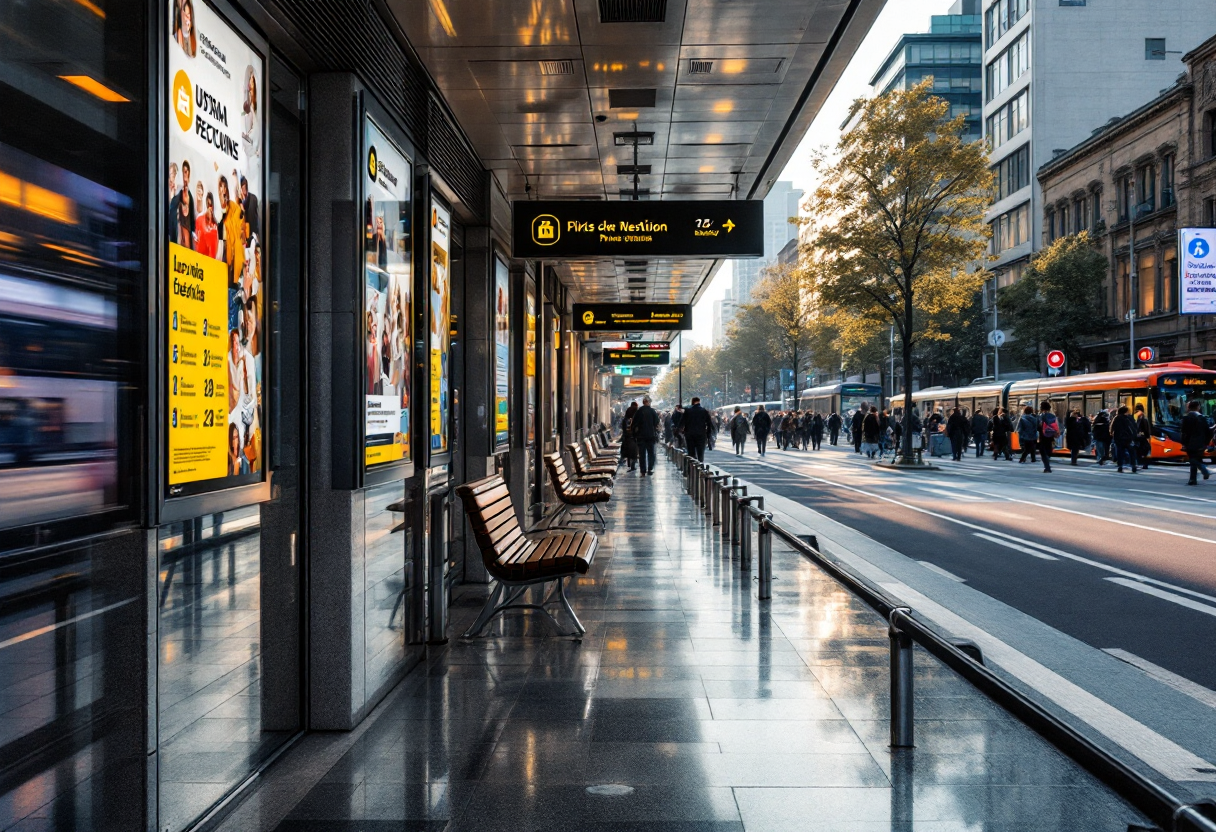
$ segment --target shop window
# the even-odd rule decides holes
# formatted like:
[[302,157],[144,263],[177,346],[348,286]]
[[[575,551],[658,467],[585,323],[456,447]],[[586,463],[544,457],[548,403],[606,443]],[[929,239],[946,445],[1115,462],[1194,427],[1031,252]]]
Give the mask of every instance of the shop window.
[[1145,60],[1164,61],[1166,56],[1166,40],[1163,38],[1145,38]]
[[1178,269],[1176,248],[1172,246],[1165,249],[1163,253],[1162,282],[1162,311],[1176,311],[1178,303]]

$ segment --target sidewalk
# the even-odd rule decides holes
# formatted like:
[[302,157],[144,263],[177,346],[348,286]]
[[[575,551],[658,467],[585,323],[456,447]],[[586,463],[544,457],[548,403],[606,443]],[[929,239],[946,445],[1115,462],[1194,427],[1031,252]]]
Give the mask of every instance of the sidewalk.
[[[660,460],[653,479],[622,473],[593,568],[571,595],[588,633],[581,642],[547,635],[547,630],[520,616],[495,625],[494,635],[469,643],[455,639],[420,668],[352,735],[311,735],[274,767],[258,790],[219,828],[289,832],[349,830],[713,830],[1037,830],[1125,832],[1140,817],[1104,787],[929,656],[917,650],[916,749],[893,753],[888,747],[888,652],[885,622],[796,554],[774,543],[774,600],[758,602],[755,582],[691,503],[670,463]],[[476,612],[485,589],[468,587],[453,609],[452,633],[459,633]]]

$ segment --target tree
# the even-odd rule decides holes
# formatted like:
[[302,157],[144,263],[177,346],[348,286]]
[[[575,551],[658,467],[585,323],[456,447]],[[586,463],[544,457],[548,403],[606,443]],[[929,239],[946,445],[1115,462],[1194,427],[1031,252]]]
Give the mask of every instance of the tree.
[[765,400],[769,381],[778,365],[773,349],[776,336],[776,327],[772,316],[760,305],[742,305],[727,330],[725,343],[721,349],[718,364],[721,373],[731,372],[736,393],[733,398],[743,400],[742,390],[749,384],[752,388],[751,400]]
[[[822,303],[847,312],[883,330],[894,323],[901,348],[906,393],[910,393],[915,348],[922,337],[943,337],[932,318],[970,305],[986,274],[972,266],[983,256],[990,233],[982,215],[990,203],[993,178],[982,144],[963,141],[964,117],[949,118],[949,103],[931,94],[932,78],[908,90],[894,90],[876,98],[855,100],[849,113],[858,123],[840,138],[836,163],[815,160],[824,177],[816,191],[811,220],[817,227],[816,291]],[[905,407],[901,460],[911,459],[910,409]]]
[[654,390],[655,399],[674,404],[679,401],[681,386],[683,391],[683,399],[686,404],[693,396],[708,398],[720,385],[720,376],[717,372],[717,351],[706,347],[698,347],[682,355],[681,364],[673,364],[658,382]]
[[998,309],[1017,339],[1008,346],[1041,370],[1045,365],[1045,354],[1050,349],[1061,349],[1076,367],[1081,361],[1081,343],[1088,337],[1101,334],[1106,328],[1102,300],[1102,289],[1108,267],[1107,260],[1093,245],[1087,231],[1057,240],[1034,256],[1019,281],[998,292]]
[[807,361],[815,311],[810,302],[811,292],[810,275],[806,269],[787,264],[778,264],[767,269],[764,278],[755,291],[761,310],[770,320],[768,328],[772,354],[779,370],[792,369],[795,383],[795,397],[801,368]]

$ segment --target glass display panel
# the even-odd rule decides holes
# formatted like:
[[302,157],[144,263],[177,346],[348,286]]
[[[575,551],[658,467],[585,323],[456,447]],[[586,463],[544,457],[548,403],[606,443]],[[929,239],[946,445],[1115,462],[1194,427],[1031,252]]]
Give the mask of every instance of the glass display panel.
[[506,264],[496,256],[494,281],[495,285],[495,305],[494,309],[495,339],[495,446],[507,445],[509,438],[510,345],[509,290],[509,271]]
[[435,202],[432,209],[432,245],[429,311],[430,420],[430,449],[433,455],[445,453],[449,450],[450,368],[451,337],[450,332],[450,213]]

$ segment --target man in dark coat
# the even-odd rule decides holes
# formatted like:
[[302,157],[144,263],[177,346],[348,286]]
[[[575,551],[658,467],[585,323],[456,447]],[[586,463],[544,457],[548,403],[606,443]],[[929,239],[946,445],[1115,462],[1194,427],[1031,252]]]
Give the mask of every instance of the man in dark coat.
[[693,397],[689,408],[685,411],[681,420],[681,426],[690,454],[699,461],[703,462],[705,449],[710,435],[714,430],[712,421],[708,412],[701,406],[699,397]]
[[768,438],[772,426],[772,418],[766,411],[763,404],[761,404],[752,419],[751,426],[757,442],[758,453],[765,456]]
[[686,448],[685,437],[683,426],[684,419],[686,412],[682,404],[677,404],[671,415],[671,423],[673,432],[673,436],[677,447],[682,448]]
[[1187,485],[1193,486],[1197,485],[1197,474],[1201,472],[1205,481],[1211,475],[1203,462],[1204,454],[1211,441],[1212,430],[1201,410],[1201,403],[1196,400],[1188,402],[1188,411],[1181,421],[1181,442],[1190,462],[1190,473]]
[[1132,473],[1137,473],[1136,443],[1138,432],[1136,421],[1131,415],[1130,410],[1125,404],[1118,408],[1118,412],[1112,424],[1111,431],[1115,449],[1115,456],[1118,472],[1123,473],[1125,460],[1130,462]]
[[980,408],[977,408],[971,419],[971,433],[975,446],[977,459],[983,457],[985,447],[990,425],[990,421]]
[[993,454],[993,461],[997,461],[1003,453],[1007,461],[1012,461],[1011,448],[1011,441],[1010,437],[1014,429],[1008,414],[1004,408],[994,408],[990,425]]
[[868,406],[864,405],[853,414],[851,422],[852,437],[855,450],[856,453],[861,453],[861,445],[863,438],[862,426],[865,419],[868,414]]
[[655,463],[655,445],[659,436],[660,420],[658,413],[652,408],[650,396],[646,396],[634,417],[633,430],[640,451],[640,472],[642,476],[652,475]]
[[843,421],[838,413],[832,412],[827,421],[827,427],[829,434],[829,441],[832,446],[837,446],[840,431],[843,425]]
[[1137,433],[1136,452],[1139,458],[1141,467],[1148,468],[1151,451],[1151,425],[1146,415],[1144,405],[1136,404],[1134,415],[1137,426]]
[[1104,465],[1110,457],[1111,431],[1111,424],[1109,416],[1106,410],[1099,410],[1095,415],[1091,424],[1092,437],[1095,444],[1095,452],[1099,465]]
[[629,472],[635,470],[638,454],[638,446],[634,432],[633,421],[639,408],[636,401],[633,401],[621,419],[621,461],[627,462]]
[[1065,421],[1065,442],[1070,452],[1072,465],[1078,465],[1078,456],[1090,445],[1091,427],[1090,420],[1080,410],[1074,410],[1067,417]]
[[946,424],[946,432],[951,445],[953,461],[961,461],[970,428],[967,419],[956,405],[952,410]]

